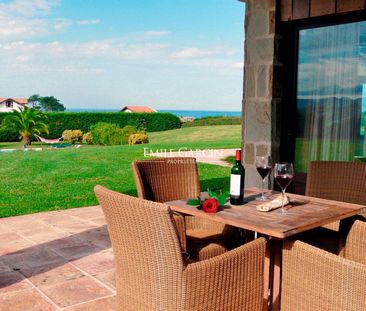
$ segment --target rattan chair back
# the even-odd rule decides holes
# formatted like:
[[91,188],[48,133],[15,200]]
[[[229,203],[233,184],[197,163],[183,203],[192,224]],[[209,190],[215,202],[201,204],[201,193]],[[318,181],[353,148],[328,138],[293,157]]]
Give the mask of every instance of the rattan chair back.
[[200,186],[197,166],[195,158],[161,158],[138,161],[135,161],[132,165],[137,189],[139,197],[141,198],[158,202],[165,202],[185,198],[194,198],[200,195]]
[[310,196],[339,201],[357,204],[366,204],[366,163],[354,162],[330,161],[314,161],[310,163],[308,170],[306,188],[306,195]]
[[109,190],[100,186],[95,186],[95,192],[104,212],[114,253],[116,267],[117,303],[120,310],[149,310],[150,306],[157,306],[157,310],[171,310],[171,306],[182,299],[181,287],[184,264],[177,234],[169,207],[165,205],[132,197]]

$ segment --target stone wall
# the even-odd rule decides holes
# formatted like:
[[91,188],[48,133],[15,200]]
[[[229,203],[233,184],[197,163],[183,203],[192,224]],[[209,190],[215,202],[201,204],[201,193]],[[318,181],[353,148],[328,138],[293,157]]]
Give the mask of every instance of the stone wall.
[[246,187],[261,185],[261,179],[255,168],[255,157],[258,155],[271,155],[273,142],[276,135],[272,129],[272,124],[277,123],[273,118],[275,110],[273,106],[277,99],[275,97],[278,95],[273,94],[273,74],[279,64],[275,63],[275,51],[276,41],[275,32],[276,0],[247,0],[246,5],[245,28],[245,55],[244,78],[243,113],[243,142],[244,156],[243,160],[246,171],[246,179],[245,183]]

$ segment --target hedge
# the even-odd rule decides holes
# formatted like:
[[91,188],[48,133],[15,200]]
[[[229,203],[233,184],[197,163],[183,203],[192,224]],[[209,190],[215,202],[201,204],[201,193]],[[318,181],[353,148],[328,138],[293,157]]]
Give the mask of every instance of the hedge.
[[206,117],[185,122],[182,125],[182,127],[205,126],[212,125],[236,125],[241,124],[241,118],[239,117],[227,117],[219,116],[217,117]]
[[[134,113],[112,112],[50,112],[45,114],[47,115],[49,120],[49,134],[47,135],[44,133],[41,135],[47,138],[54,138],[62,136],[63,130],[73,130],[78,129],[85,133],[90,131],[91,126],[99,122],[105,122],[115,124],[122,127],[129,125],[139,128],[143,127],[148,132],[162,131],[179,128],[181,127],[181,122],[178,117],[170,113]],[[2,129],[0,132],[0,141],[19,141],[19,134],[13,130],[6,130]],[[3,119],[8,113],[0,113],[0,124]]]

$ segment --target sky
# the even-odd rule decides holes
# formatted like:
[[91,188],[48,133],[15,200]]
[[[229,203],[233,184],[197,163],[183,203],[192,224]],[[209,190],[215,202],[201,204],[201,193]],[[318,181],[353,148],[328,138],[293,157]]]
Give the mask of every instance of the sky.
[[209,110],[240,111],[243,87],[244,4],[236,0],[152,0],[146,1],[124,0],[0,0],[0,97],[28,97],[34,94],[57,97],[68,109],[119,109],[127,105],[148,105],[158,109],[185,110]]

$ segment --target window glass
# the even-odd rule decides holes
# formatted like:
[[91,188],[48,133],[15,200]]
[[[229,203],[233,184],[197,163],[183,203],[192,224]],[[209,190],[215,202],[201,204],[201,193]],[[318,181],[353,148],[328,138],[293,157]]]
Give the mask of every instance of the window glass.
[[366,125],[366,22],[353,23],[309,29],[299,30],[299,51],[297,97],[297,108],[298,118],[295,157],[295,167],[297,172],[306,172],[311,160],[340,160],[345,161],[362,160],[366,155],[365,131]]

